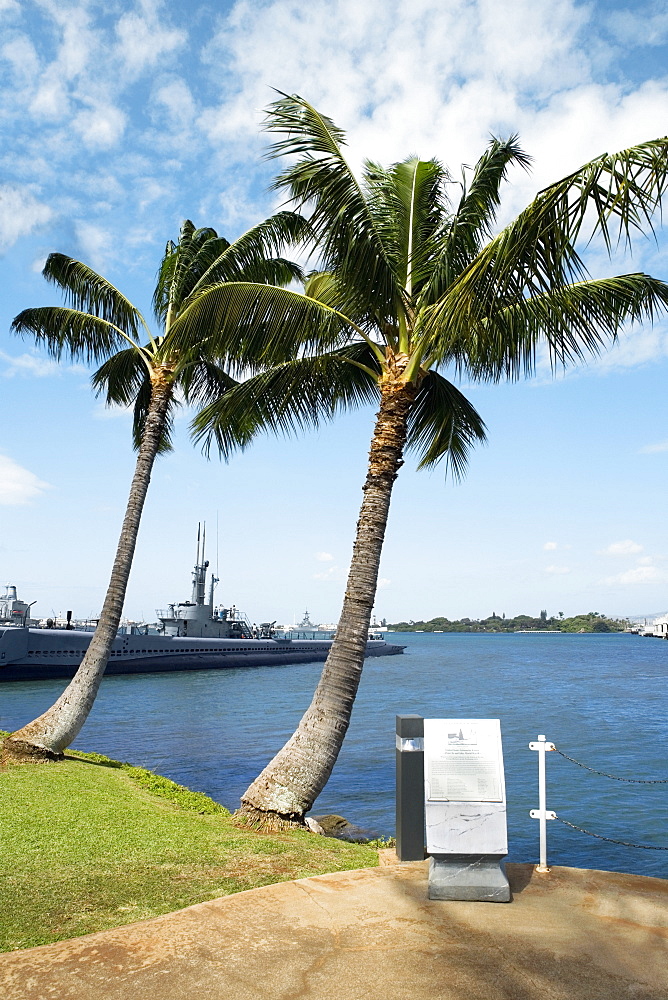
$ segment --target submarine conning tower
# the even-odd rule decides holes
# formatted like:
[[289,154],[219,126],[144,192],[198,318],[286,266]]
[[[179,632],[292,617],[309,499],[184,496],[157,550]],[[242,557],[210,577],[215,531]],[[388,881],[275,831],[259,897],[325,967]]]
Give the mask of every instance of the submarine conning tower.
[[205,526],[199,525],[198,529],[196,562],[193,572],[193,583],[191,601],[170,604],[168,610],[157,610],[156,615],[162,623],[165,634],[172,636],[185,636],[195,638],[244,638],[252,636],[253,632],[251,625],[236,607],[214,609],[214,592],[218,579],[213,573],[210,578],[209,600],[205,604],[206,590],[206,578],[209,562],[204,558],[205,550]]

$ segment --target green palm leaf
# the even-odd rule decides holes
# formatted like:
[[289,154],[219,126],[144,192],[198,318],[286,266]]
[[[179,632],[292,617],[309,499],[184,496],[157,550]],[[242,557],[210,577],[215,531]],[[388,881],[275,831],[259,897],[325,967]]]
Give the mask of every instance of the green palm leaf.
[[498,208],[500,204],[500,189],[507,176],[509,165],[516,164],[527,170],[531,163],[531,157],[526,154],[519,145],[517,135],[512,135],[506,141],[493,137],[484,153],[476,163],[470,184],[466,184],[466,174],[463,181],[461,199],[453,217],[450,235],[451,240],[460,237],[469,247],[469,251],[479,249],[481,236],[491,238]]
[[146,326],[143,316],[130,301],[102,276],[83,263],[60,253],[53,253],[48,256],[42,272],[45,278],[52,283],[58,285],[64,293],[66,301],[76,310],[89,313],[114,325],[131,337],[136,338],[139,334],[140,328]]
[[653,231],[652,216],[661,206],[668,182],[668,137],[662,137],[610,154],[605,154],[587,163],[567,177],[541,191],[532,205],[539,205],[548,214],[556,208],[563,217],[568,219],[568,233],[571,240],[578,236],[589,212],[595,212],[592,235],[600,232],[608,249],[616,242],[624,239],[630,246],[633,233],[642,234]]
[[209,265],[193,288],[195,293],[208,285],[230,280],[246,280],[283,285],[302,280],[304,274],[298,265],[281,257],[281,250],[286,247],[304,244],[311,236],[311,229],[307,221],[296,212],[282,211],[253,227],[233,242],[216,254],[213,246],[209,252],[210,260]]
[[428,306],[443,295],[453,280],[464,271],[484,245],[485,238],[491,238],[498,208],[500,204],[500,190],[510,165],[516,164],[527,170],[532,159],[519,147],[516,135],[506,140],[492,139],[487,149],[474,168],[471,182],[467,185],[465,171],[462,186],[462,194],[457,208],[444,227],[439,240],[440,245],[434,256],[431,276],[426,283],[420,301]]
[[31,334],[37,343],[45,349],[49,355],[58,360],[65,356],[88,363],[98,363],[127,344],[127,337],[107,319],[70,308],[47,306],[23,310],[12,322],[11,330],[20,335]]
[[207,405],[220,398],[231,389],[238,385],[237,380],[233,379],[224,368],[205,358],[200,357],[195,361],[184,365],[180,374],[179,385],[183,392],[186,402],[190,405]]
[[136,395],[147,380],[148,372],[146,367],[137,351],[133,349],[127,349],[118,352],[108,359],[92,376],[91,382],[97,396],[104,395],[107,405],[129,406],[134,402]]
[[456,339],[468,328],[487,317],[497,305],[540,296],[554,289],[586,278],[586,271],[574,244],[586,220],[591,218],[591,235],[601,234],[608,250],[614,241],[624,238],[630,243],[633,232],[651,231],[651,213],[660,206],[668,180],[668,139],[660,139],[593,160],[568,177],[540,193],[522,213],[483,248],[442,297],[431,318],[434,322],[441,311]]
[[243,382],[203,409],[191,423],[196,439],[202,442],[207,454],[214,443],[225,460],[236,450],[245,448],[257,434],[266,432],[288,435],[317,427],[324,420],[332,419],[340,410],[378,400],[378,366],[374,355],[365,343],[358,343],[333,352],[295,360],[278,365]]
[[328,117],[323,115],[300,97],[284,95],[269,107],[265,124],[266,131],[285,136],[271,146],[269,157],[289,154],[300,159],[278,175],[273,187],[287,192],[299,210],[306,205],[310,210],[309,222],[325,269],[338,271],[358,294],[360,303],[368,298],[369,288],[374,288],[374,311],[383,315],[396,300],[397,289],[393,266],[384,246],[382,236],[363,190],[343,156],[341,149],[346,136]]
[[485,424],[473,406],[455,386],[434,370],[426,374],[421,383],[409,418],[407,442],[408,449],[416,453],[419,460],[419,468],[432,467],[444,458],[454,479],[461,479],[465,471],[470,451],[475,444],[484,443],[486,439]]
[[381,174],[369,179],[374,214],[382,212],[385,201],[388,209],[384,214],[393,219],[397,234],[395,238],[398,254],[396,265],[398,278],[409,299],[417,294],[425,280],[432,274],[434,254],[438,247],[437,237],[445,221],[448,204],[445,194],[445,185],[449,180],[449,175],[437,160],[422,161],[414,156],[394,165],[385,176]]
[[210,266],[229,246],[229,242],[208,227],[197,229],[190,220],[184,220],[181,227],[178,243],[169,242],[158,273],[158,278],[153,297],[153,305],[155,316],[165,325],[170,306],[177,309]]
[[246,369],[257,371],[260,367],[292,360],[298,352],[331,348],[344,342],[350,331],[350,323],[331,308],[292,290],[248,282],[225,282],[208,288],[190,302],[174,322],[170,332],[170,342],[175,349],[196,342],[201,330],[206,330],[206,349],[210,356],[225,359],[233,373],[241,373]]
[[536,348],[542,340],[547,345],[554,368],[582,360],[587,354],[596,355],[604,345],[615,340],[625,324],[646,319],[653,321],[657,315],[668,310],[668,284],[643,273],[637,273],[573,283],[528,299],[520,298],[499,307],[468,330],[467,341],[448,344],[443,338],[434,356],[440,361],[453,360],[472,377],[485,380],[512,379],[534,372]]

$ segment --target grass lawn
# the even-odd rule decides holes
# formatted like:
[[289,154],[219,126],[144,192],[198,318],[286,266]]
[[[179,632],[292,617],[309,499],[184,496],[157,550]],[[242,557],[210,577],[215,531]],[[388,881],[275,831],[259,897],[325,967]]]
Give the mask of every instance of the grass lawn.
[[351,844],[299,831],[267,835],[234,825],[226,809],[202,794],[189,791],[158,775],[95,755],[70,751],[64,761],[50,764],[10,766],[0,770],[0,951],[5,951],[53,942],[151,917],[212,898],[276,882],[340,870],[376,866],[379,860],[375,847]]

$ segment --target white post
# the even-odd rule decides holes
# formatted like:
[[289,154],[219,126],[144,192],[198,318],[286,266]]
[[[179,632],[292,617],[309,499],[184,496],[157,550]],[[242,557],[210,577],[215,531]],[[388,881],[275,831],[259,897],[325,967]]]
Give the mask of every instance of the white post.
[[554,746],[551,742],[547,742],[545,735],[539,735],[537,742],[530,742],[529,748],[538,752],[539,802],[539,808],[530,811],[530,817],[539,819],[540,856],[539,863],[535,870],[540,873],[547,873],[551,870],[547,863],[547,819],[556,819],[556,814],[552,811],[547,810],[546,803],[546,776],[545,753],[549,750],[554,750]]

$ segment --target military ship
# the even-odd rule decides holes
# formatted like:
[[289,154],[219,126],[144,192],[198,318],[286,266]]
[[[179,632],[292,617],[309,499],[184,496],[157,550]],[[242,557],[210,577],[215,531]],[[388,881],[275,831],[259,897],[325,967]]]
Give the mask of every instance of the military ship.
[[[297,639],[289,631],[281,634],[274,631],[274,622],[254,625],[235,607],[214,607],[214,594],[217,578],[211,573],[208,601],[206,598],[206,579],[209,562],[204,560],[204,538],[198,535],[197,558],[193,574],[192,600],[168,605],[168,609],[156,611],[161,627],[149,632],[149,626],[120,629],[115,639],[106,670],[107,675],[183,670],[195,670],[295,664],[325,660],[332,644],[332,638],[304,638],[301,628]],[[73,677],[89,645],[92,633],[75,628],[35,628],[10,624],[0,628],[0,681],[30,680]],[[383,634],[374,630],[369,635],[365,657],[401,654],[406,647],[387,642]]]

